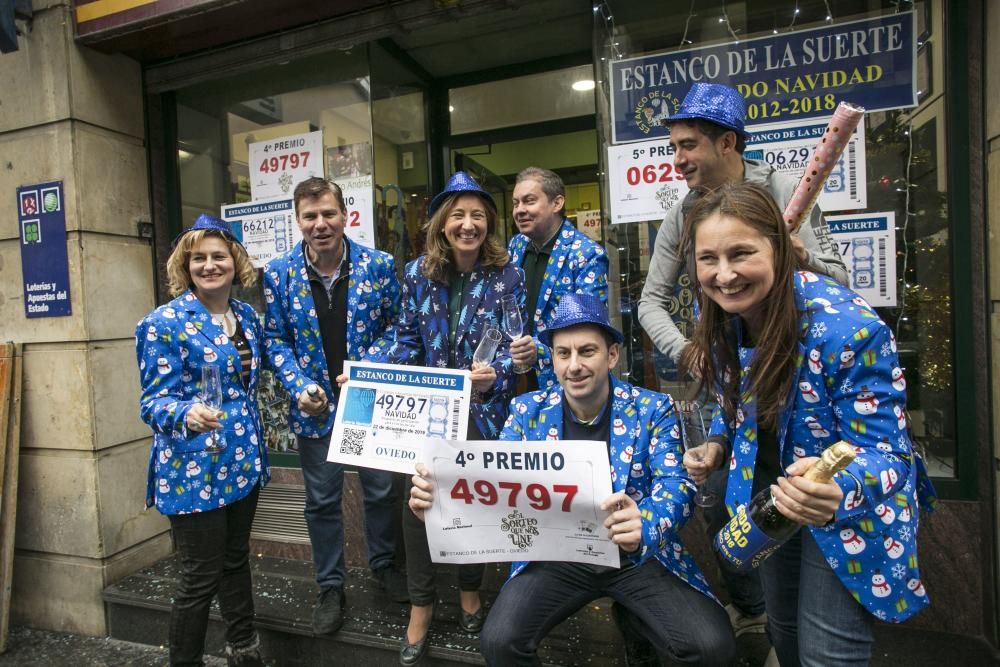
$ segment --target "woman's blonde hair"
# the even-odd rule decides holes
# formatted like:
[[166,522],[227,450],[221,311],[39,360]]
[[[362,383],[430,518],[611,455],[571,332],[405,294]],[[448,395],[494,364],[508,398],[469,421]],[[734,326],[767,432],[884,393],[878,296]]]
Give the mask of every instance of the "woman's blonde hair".
[[234,261],[235,277],[233,281],[245,287],[253,287],[257,280],[257,272],[243,246],[220,232],[212,230],[199,229],[187,232],[181,236],[167,260],[166,267],[170,294],[175,297],[192,288],[193,284],[189,268],[192,250],[207,237],[217,237],[225,242]]
[[422,265],[422,272],[427,278],[441,282],[448,281],[448,269],[455,264],[452,249],[444,233],[444,227],[448,217],[461,196],[470,195],[476,196],[483,202],[486,213],[487,225],[486,237],[479,251],[479,263],[483,269],[500,269],[508,263],[509,257],[506,248],[495,236],[497,216],[495,208],[484,198],[472,192],[457,192],[444,199],[430,219],[427,226],[425,259]]

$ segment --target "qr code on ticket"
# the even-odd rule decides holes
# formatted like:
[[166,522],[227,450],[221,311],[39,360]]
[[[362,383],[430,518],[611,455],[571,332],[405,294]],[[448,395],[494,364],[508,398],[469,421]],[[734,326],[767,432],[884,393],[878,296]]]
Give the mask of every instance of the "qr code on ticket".
[[361,429],[353,429],[345,427],[343,431],[343,439],[340,446],[340,454],[359,455],[363,454],[363,448],[366,431]]

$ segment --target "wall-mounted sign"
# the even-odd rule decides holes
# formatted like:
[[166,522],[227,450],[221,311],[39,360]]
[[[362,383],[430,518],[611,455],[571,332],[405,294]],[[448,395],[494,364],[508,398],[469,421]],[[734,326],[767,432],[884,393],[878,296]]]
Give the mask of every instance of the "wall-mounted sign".
[[729,43],[613,61],[610,65],[612,132],[613,144],[666,137],[669,131],[661,123],[675,113],[692,84],[700,82],[726,84],[739,90],[747,101],[747,124],[756,124],[792,121],[830,116],[840,101],[848,101],[872,111],[916,106],[916,36],[914,12],[905,12]]
[[18,221],[19,225],[25,314],[29,318],[51,317],[71,315],[71,304],[63,190],[62,181],[57,181],[33,185],[17,188]]
[[250,144],[249,151],[249,163],[251,194],[254,201],[279,197],[290,197],[296,185],[304,179],[315,176],[324,177],[324,159],[322,131],[316,131],[297,135],[291,135]]
[[892,212],[829,216],[825,218],[850,276],[850,288],[857,292],[873,307],[893,307],[897,305],[895,216]]

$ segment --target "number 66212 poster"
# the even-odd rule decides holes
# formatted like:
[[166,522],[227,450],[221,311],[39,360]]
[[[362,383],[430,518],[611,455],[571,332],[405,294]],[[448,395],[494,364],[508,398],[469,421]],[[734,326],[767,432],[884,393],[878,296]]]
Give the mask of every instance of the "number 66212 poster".
[[599,510],[600,503],[613,492],[606,443],[593,441],[435,441],[428,441],[426,461],[435,491],[432,508],[424,513],[431,560],[441,563],[468,563],[514,561],[566,561],[618,567],[620,563],[618,546],[611,542],[603,523],[609,513]]

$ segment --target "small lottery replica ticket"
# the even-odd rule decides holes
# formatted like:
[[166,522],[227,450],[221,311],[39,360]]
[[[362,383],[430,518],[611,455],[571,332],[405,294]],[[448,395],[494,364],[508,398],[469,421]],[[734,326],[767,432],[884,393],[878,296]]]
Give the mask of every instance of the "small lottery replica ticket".
[[343,369],[349,380],[341,391],[327,461],[412,474],[416,463],[424,461],[425,441],[429,438],[453,440],[466,437],[470,408],[471,384],[470,371],[346,361]]

